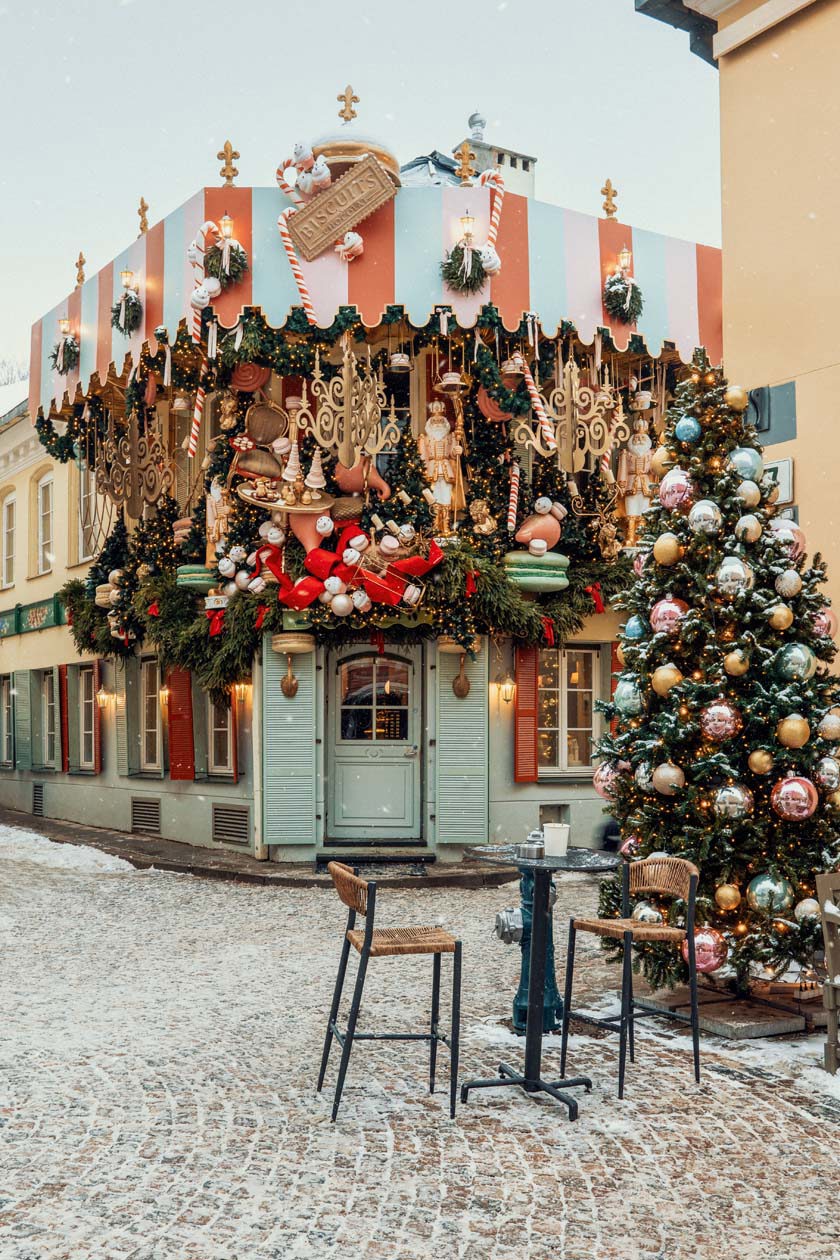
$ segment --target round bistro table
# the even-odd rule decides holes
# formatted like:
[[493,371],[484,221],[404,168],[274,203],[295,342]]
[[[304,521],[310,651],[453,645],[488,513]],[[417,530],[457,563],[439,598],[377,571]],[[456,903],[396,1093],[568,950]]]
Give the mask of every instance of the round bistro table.
[[525,1040],[524,1071],[518,1072],[502,1061],[499,1065],[497,1078],[468,1080],[461,1085],[461,1103],[466,1103],[471,1089],[518,1086],[530,1094],[545,1092],[567,1106],[570,1121],[578,1117],[578,1101],[563,1090],[583,1085],[589,1093],[593,1083],[586,1076],[547,1081],[541,1077],[541,1064],[543,1033],[543,999],[546,971],[546,948],[550,915],[550,893],[552,874],[567,872],[599,874],[615,870],[620,860],[618,855],[580,848],[569,849],[565,855],[533,859],[517,858],[514,846],[476,847],[468,851],[470,858],[493,865],[514,866],[533,875],[534,885],[527,1014]]

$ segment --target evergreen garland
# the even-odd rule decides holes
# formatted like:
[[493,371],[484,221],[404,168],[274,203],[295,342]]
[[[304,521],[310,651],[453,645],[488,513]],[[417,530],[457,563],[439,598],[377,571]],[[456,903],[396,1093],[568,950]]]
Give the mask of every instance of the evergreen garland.
[[223,251],[220,245],[213,245],[205,254],[204,265],[206,274],[219,280],[222,291],[239,283],[249,271],[249,264],[247,252],[238,242],[231,242],[229,249],[227,272],[223,266]]
[[463,244],[459,242],[446,256],[441,265],[441,275],[445,285],[453,292],[471,294],[480,290],[488,278],[479,256],[479,251],[472,247],[469,251],[469,261],[467,265],[467,252]]
[[[57,343],[50,353],[49,357],[52,368],[61,375],[67,375],[76,368],[80,359],[80,345],[74,336],[67,336],[61,339],[63,343]],[[59,365],[59,358],[61,354],[61,365]]]
[[111,326],[128,338],[140,328],[142,321],[142,304],[138,295],[129,289],[124,291],[124,296],[112,305],[111,312]]
[[642,313],[644,304],[641,289],[635,281],[631,282],[621,271],[615,271],[606,281],[603,293],[603,303],[606,310],[613,318],[626,325],[631,325],[637,322]]

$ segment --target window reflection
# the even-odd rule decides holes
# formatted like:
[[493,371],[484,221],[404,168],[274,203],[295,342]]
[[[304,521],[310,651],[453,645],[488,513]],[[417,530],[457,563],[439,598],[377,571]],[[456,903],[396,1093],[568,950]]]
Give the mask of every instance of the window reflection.
[[340,739],[348,741],[408,741],[408,710],[410,699],[410,668],[407,662],[385,658],[357,658],[340,665]]

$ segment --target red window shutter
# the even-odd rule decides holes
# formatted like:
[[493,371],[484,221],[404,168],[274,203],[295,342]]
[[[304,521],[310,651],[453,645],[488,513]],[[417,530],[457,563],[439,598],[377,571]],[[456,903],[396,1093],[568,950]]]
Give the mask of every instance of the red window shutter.
[[230,710],[231,718],[231,761],[233,782],[237,784],[239,775],[238,766],[238,703],[235,686],[231,692],[231,706]]
[[102,664],[101,660],[94,660],[93,667],[94,707],[93,716],[94,760],[94,774],[102,774],[103,763],[102,754],[102,736],[101,732],[102,722],[102,711],[99,704],[98,693],[102,685]]
[[535,782],[538,776],[537,741],[538,667],[538,649],[534,647],[517,647],[516,652],[515,677],[516,688],[515,699],[515,730],[514,777],[516,782]]
[[190,671],[180,670],[172,670],[167,679],[168,690],[169,776],[171,780],[195,780],[195,762],[191,683]]
[[64,774],[69,772],[69,755],[68,672],[66,663],[58,666],[59,676],[60,731],[61,757],[61,769]]

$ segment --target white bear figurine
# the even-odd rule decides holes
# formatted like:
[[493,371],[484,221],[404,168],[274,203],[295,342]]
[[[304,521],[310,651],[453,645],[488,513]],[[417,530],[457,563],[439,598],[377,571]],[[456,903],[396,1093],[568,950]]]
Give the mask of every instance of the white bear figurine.
[[331,172],[322,154],[316,158],[310,173],[315,191],[322,191],[331,185]]
[[364,249],[363,238],[358,232],[350,231],[345,234],[344,239],[335,246],[335,252],[337,252],[341,260],[348,263],[363,253]]
[[486,274],[491,275],[497,274],[501,269],[501,260],[495,249],[489,245],[485,245],[479,252],[479,257]]
[[294,144],[293,153],[293,160],[295,168],[298,172],[311,170],[314,163],[314,157],[310,143],[306,142],[298,142]]
[[221,286],[220,281],[216,278],[211,276],[207,276],[201,285],[197,286],[193,291],[190,299],[192,307],[198,310],[202,310],[206,308],[214,297],[218,296],[221,291]]

